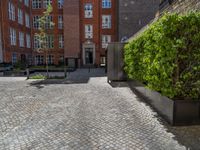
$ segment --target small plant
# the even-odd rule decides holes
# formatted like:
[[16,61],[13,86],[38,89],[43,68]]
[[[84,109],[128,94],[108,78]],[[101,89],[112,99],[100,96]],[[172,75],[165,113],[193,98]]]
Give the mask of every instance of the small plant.
[[32,76],[28,79],[46,79],[46,76],[39,74],[37,75]]

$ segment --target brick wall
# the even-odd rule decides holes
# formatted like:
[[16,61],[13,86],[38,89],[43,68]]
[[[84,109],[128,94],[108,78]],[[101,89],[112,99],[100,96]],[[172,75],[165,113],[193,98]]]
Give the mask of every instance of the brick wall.
[[[53,12],[51,14],[53,18],[53,21],[54,25],[53,29],[49,29],[47,30],[48,34],[50,34],[54,36],[54,44],[53,48],[49,49],[48,53],[53,56],[53,64],[59,64],[59,63],[62,59],[64,56],[64,50],[63,48],[59,48],[59,35],[63,35],[64,33],[63,29],[58,29],[58,16],[63,16],[63,9],[60,9],[59,10],[57,1],[52,1]],[[34,36],[38,31],[38,29],[34,29],[34,27],[32,27],[32,41],[33,49],[32,47],[33,55],[33,62],[35,65],[35,56],[39,55],[44,56],[46,55],[43,53],[37,53],[37,51],[38,50],[34,49]],[[39,8],[41,9],[31,9],[32,16],[32,20],[34,16],[42,16],[42,15],[45,10],[44,8]],[[45,63],[46,61],[42,62]],[[31,5],[30,7],[32,8]]]

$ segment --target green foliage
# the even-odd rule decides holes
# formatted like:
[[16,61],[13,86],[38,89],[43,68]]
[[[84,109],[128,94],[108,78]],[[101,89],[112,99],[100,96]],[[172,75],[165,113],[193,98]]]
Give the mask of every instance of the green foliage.
[[26,69],[26,63],[24,62],[18,61],[18,62],[14,64],[14,69],[17,70],[22,70]]
[[28,79],[38,79],[36,80],[41,79],[46,79],[46,76],[39,74],[32,76]]
[[49,26],[53,27],[54,25],[55,24],[51,21],[50,21],[48,17],[49,17],[53,10],[53,7],[51,5],[50,3],[47,7],[46,11],[44,11],[42,16],[40,17],[38,21],[39,25],[39,32],[34,35],[36,36],[38,41],[40,44],[40,48],[36,49],[36,50],[40,52],[41,51],[43,52],[46,51],[44,52],[48,51],[48,42],[47,37],[48,33],[49,33],[47,28],[45,27]]
[[171,98],[197,99],[200,98],[200,12],[192,12],[184,15],[172,14],[167,14],[154,23],[143,33],[139,37],[128,43],[125,47],[125,70],[128,75],[130,79],[135,79],[140,81],[146,84],[149,88],[157,91],[162,93],[162,94]]

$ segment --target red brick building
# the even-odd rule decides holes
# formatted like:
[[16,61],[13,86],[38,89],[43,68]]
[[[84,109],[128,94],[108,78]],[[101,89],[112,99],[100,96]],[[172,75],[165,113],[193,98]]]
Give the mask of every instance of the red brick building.
[[116,38],[117,32],[116,19],[117,15],[116,11],[117,5],[117,0],[65,0],[64,7],[64,29],[65,45],[64,52],[69,66],[81,66],[96,65],[98,66],[105,63],[105,47],[108,42],[117,41],[117,36]]
[[35,65],[40,65],[45,64],[45,57],[44,53],[38,53],[37,49],[41,46],[39,44],[35,35],[38,31],[39,25],[38,20],[39,18],[43,13],[46,9],[50,2],[53,8],[53,11],[47,19],[49,21],[53,22],[55,26],[51,26],[48,22],[45,26],[47,30],[48,34],[47,38],[49,51],[48,52],[48,60],[49,64],[58,64],[63,62],[64,58],[64,44],[63,25],[63,1],[61,0],[32,0],[32,5],[31,9],[32,15],[32,23],[33,51],[34,61],[33,61]]
[[31,63],[32,59],[32,54],[31,33],[31,22],[30,24],[31,18],[31,13],[30,4],[29,0],[1,0],[0,3],[0,26],[1,36],[0,57],[3,56],[1,61],[9,63],[10,62],[15,63],[19,60],[23,61],[21,62],[26,62],[26,61]]
[[41,47],[35,35],[38,31],[39,25],[38,20],[47,7],[48,3],[51,3],[53,7],[53,12],[46,20],[54,22],[55,26],[51,26],[48,22],[45,27],[48,31],[48,36],[47,38],[49,51],[48,60],[49,64],[57,64],[62,63],[65,57],[68,65],[69,66],[79,66],[98,65],[105,63],[105,48],[107,42],[116,41],[117,37],[116,36],[116,5],[117,5],[115,0],[5,0],[0,2],[1,11],[0,14],[0,30],[1,34],[0,39],[0,62],[13,63],[13,64],[19,61],[37,65],[41,65],[45,64],[45,54],[37,52],[37,49]]

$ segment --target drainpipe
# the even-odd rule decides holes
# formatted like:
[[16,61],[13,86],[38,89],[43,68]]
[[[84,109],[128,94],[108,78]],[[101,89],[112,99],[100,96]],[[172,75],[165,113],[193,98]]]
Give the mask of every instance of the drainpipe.
[[4,26],[3,21],[4,13],[3,12],[3,8],[2,1],[0,0],[1,10],[1,28],[2,42],[2,50],[3,54],[2,52],[3,58],[3,62],[5,62],[4,56],[5,52],[5,40],[4,35],[3,24]]

